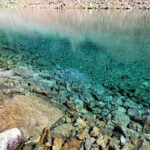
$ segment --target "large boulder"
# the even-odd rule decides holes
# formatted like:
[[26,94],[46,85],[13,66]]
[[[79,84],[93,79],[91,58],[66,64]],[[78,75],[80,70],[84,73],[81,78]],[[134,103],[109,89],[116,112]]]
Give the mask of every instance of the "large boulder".
[[46,101],[36,97],[30,96],[15,96],[15,97],[6,101],[5,101],[3,105],[1,105],[0,112],[0,132],[8,128],[18,128],[21,130],[23,139],[26,139],[30,137],[31,136],[37,135],[37,134],[42,132],[43,128],[47,127],[51,127],[51,125],[55,123],[63,114],[63,112]]

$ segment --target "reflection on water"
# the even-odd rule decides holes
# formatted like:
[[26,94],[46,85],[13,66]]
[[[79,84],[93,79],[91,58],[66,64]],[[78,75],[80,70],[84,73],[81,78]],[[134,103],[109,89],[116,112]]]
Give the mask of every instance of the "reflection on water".
[[76,69],[88,76],[94,83],[98,84],[100,83],[114,92],[119,93],[135,100],[142,101],[146,106],[149,102],[150,96],[150,26],[150,12],[142,11],[135,12],[127,11],[92,11],[80,10],[82,11],[69,10],[65,11],[51,10],[24,9],[20,10],[4,10],[0,10],[0,59],[3,66],[8,67],[24,65],[30,65],[39,70],[51,70],[57,66]]

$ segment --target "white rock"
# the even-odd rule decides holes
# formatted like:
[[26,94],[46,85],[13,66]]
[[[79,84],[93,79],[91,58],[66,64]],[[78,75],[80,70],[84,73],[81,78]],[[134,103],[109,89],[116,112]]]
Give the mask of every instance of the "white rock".
[[13,149],[13,147],[21,142],[21,134],[20,130],[16,128],[12,128],[12,129],[7,130],[1,133],[0,134],[0,150],[5,150],[10,149],[11,150],[12,147]]
[[120,140],[122,144],[126,143],[126,138],[125,140],[124,136],[121,136]]

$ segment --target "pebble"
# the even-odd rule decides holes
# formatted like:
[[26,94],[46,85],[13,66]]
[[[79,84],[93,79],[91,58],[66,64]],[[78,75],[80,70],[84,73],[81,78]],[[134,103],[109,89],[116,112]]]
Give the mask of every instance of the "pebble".
[[130,121],[130,117],[124,113],[118,111],[116,112],[115,110],[115,114],[114,112],[112,122],[116,124],[121,125],[126,127],[128,125]]
[[37,144],[34,149],[35,150],[47,150],[47,148],[42,144]]
[[81,140],[85,139],[88,133],[89,129],[87,128],[86,128],[79,134],[78,138]]
[[121,149],[122,150],[134,150],[134,146],[130,143],[125,143]]
[[47,132],[47,136],[46,139],[47,137],[47,142],[44,144],[48,147],[51,147],[52,145],[52,138],[50,130],[48,130]]
[[100,133],[99,128],[95,126],[94,126],[91,132],[90,131],[90,136],[97,137]]
[[53,142],[52,150],[61,150],[62,146],[63,142],[62,144],[62,139],[58,138],[55,138]]
[[66,116],[66,120],[65,118],[66,122],[67,123],[71,123],[72,121],[70,117]]
[[116,150],[120,150],[118,143],[113,140],[110,140],[107,146],[109,150],[110,148]]
[[122,136],[121,135],[120,140],[122,144],[126,143],[126,140],[124,136]]
[[57,137],[61,138],[62,137],[70,137],[71,134],[74,129],[75,131],[75,128],[71,125],[73,124],[65,123],[63,124],[62,124],[54,128],[51,132],[51,134],[52,138]]
[[138,111],[135,109],[128,109],[128,115],[131,116],[137,116],[138,115]]
[[48,129],[46,127],[43,131],[43,133],[40,139],[39,143],[42,144],[44,143],[45,138],[47,134]]
[[143,131],[149,134],[150,134],[150,117],[148,117],[145,121],[143,130],[145,130]]
[[98,122],[98,127],[103,127],[107,124],[105,122],[101,121]]
[[39,143],[39,142],[41,138],[41,136],[39,135],[36,136],[28,138],[30,139],[26,142],[25,141],[25,145],[29,144],[27,145],[31,144],[34,144]]
[[72,137],[69,141],[65,143],[61,150],[78,150],[80,147],[81,142],[74,137]]
[[24,146],[22,150],[33,150],[33,145],[32,144],[28,144]]
[[102,137],[98,137],[96,140],[96,144],[98,145],[101,145],[104,141],[103,140],[103,136],[100,136]]
[[131,138],[130,136],[131,144],[136,145],[139,143],[139,138],[135,136],[131,136]]
[[135,130],[137,129],[137,124],[133,122],[134,123],[129,123],[128,126],[130,129]]
[[82,119],[80,118],[79,117],[76,121],[77,126],[79,130],[87,126],[86,122]]
[[92,143],[90,139],[88,138],[86,138],[85,141],[85,150],[90,150]]

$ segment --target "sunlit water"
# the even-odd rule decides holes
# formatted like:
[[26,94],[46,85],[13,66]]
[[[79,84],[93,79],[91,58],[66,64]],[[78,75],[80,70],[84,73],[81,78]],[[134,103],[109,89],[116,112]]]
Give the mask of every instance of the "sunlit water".
[[2,65],[9,68],[19,66],[30,66],[41,71],[44,70],[52,70],[57,66],[64,68],[72,68],[78,70],[91,80],[95,84],[101,84],[111,90],[115,93],[119,93],[147,106],[150,104],[150,12],[142,11],[133,12],[129,11],[112,11],[70,10],[61,11],[53,10],[46,10],[28,9],[14,10],[0,9],[0,61]]

